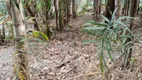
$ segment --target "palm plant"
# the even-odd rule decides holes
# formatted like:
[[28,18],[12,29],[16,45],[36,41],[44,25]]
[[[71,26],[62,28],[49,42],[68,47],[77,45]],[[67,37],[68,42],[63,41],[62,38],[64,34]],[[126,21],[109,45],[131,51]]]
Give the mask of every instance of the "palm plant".
[[[127,56],[127,52],[128,50],[131,46],[130,47],[130,42],[127,42],[127,38],[132,38],[133,34],[130,30],[128,25],[131,21],[132,18],[131,18],[127,16],[120,17],[117,19],[116,20],[115,15],[117,10],[116,8],[112,15],[112,17],[109,21],[109,19],[102,15],[101,16],[105,19],[101,22],[96,22],[92,21],[87,23],[83,25],[84,27],[83,26],[83,31],[87,32],[89,34],[97,36],[96,40],[87,40],[84,42],[98,42],[99,46],[98,45],[99,50],[99,54],[98,55],[100,63],[100,68],[103,75],[105,71],[105,70],[107,67],[105,57],[105,55],[106,51],[108,55],[112,62],[114,62],[115,61],[111,53],[114,49],[114,48],[120,51],[122,54],[123,55]],[[115,44],[115,48],[114,46]]]

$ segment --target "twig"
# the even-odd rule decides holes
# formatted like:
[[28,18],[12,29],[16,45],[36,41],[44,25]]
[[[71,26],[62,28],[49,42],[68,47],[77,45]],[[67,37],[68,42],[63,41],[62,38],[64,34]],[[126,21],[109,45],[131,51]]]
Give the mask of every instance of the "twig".
[[132,44],[138,40],[142,35],[142,31],[136,38],[137,39],[133,40],[134,41],[130,44]]
[[54,68],[60,68],[64,66],[68,63],[70,63],[71,60],[76,59],[77,55],[75,56],[69,60],[64,62]]

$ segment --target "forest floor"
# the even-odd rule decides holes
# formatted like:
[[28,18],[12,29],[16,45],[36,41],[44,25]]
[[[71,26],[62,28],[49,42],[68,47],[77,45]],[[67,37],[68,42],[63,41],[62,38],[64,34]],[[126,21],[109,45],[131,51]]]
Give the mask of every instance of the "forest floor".
[[[77,17],[77,19],[72,19],[69,24],[71,25],[71,27],[67,27],[64,32],[55,32],[52,37],[50,41],[45,43],[29,43],[28,48],[28,53],[29,71],[31,80],[101,80],[101,75],[99,67],[98,52],[98,47],[96,44],[88,43],[87,44],[83,43],[83,40],[90,40],[95,39],[95,37],[90,35],[89,35],[81,30],[81,26],[87,22],[88,21],[92,20],[92,15],[89,13],[85,14],[85,15]],[[112,66],[108,60],[109,68],[110,68],[107,72],[107,74],[108,80],[142,80],[142,64],[141,66],[142,58],[142,48],[142,44],[140,43],[134,45],[134,49],[133,53],[136,53],[133,56],[135,60],[134,64],[136,64],[131,67],[131,69],[123,70],[117,64],[115,68],[110,66]],[[12,62],[12,54],[14,51],[13,47],[9,47],[3,48],[5,47],[0,47],[0,58],[0,80],[11,80],[10,78],[11,76],[13,67]],[[135,34],[139,34],[142,30],[138,30]],[[113,56],[117,58],[119,56]],[[115,55],[117,55],[116,52]]]
[[[96,78],[95,75],[99,75],[99,66],[97,58],[97,46],[94,44],[85,44],[84,45],[83,40],[94,39],[96,38],[92,36],[85,33],[81,30],[82,25],[86,23],[87,21],[92,20],[92,15],[88,13],[84,16],[80,16],[75,19],[76,20],[72,19],[69,23],[71,27],[67,27],[63,32],[58,32],[54,34],[50,42],[46,44],[45,43],[43,47],[43,44],[35,44],[36,46],[40,46],[39,48],[35,47],[32,45],[30,45],[34,47],[30,47],[32,52],[28,52],[30,53],[34,53],[35,54],[30,57],[32,59],[30,67],[32,68],[30,72],[31,72],[32,80],[72,80],[76,80],[80,78],[80,80],[87,80],[83,78],[85,77],[84,76],[89,74],[90,76],[95,77],[92,79],[96,80],[95,79],[97,80],[97,76]],[[39,79],[40,78],[42,79]]]

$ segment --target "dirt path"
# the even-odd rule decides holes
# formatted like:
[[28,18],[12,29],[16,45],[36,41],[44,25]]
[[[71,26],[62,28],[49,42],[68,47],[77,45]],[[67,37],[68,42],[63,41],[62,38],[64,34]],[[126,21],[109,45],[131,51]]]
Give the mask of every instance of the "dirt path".
[[[85,23],[90,20],[92,20],[92,16],[89,14],[85,14],[87,15],[79,17],[75,20],[71,20],[71,24],[72,28],[68,28],[65,32],[55,34],[50,42],[45,44],[35,44],[33,48],[31,45],[32,54],[33,53],[35,53],[31,56],[30,71],[32,80],[101,80],[98,57],[97,52],[97,46],[94,44],[85,44],[81,42],[84,40],[88,40],[95,39],[94,37],[87,34],[81,31],[81,26]],[[129,80],[129,77],[127,79],[126,76],[130,76],[131,76],[129,70],[123,70],[119,70],[120,67],[116,66],[119,68],[115,68],[114,71],[114,72],[109,73],[109,74],[113,73],[110,80],[116,80],[116,78],[119,78],[119,80],[125,80]],[[134,53],[141,53],[141,50],[139,49],[135,49]],[[115,58],[116,57],[120,56],[120,53],[114,53]],[[123,77],[118,77],[116,76],[121,76],[123,73],[127,75],[123,75]],[[111,65],[108,60],[108,64],[110,68]],[[134,75],[140,72],[134,72]],[[132,80],[136,80],[138,79],[132,78]],[[118,71],[122,72],[120,73],[116,72]],[[137,55],[133,57],[138,57]],[[36,47],[35,46],[38,46],[38,48]],[[134,48],[136,46],[135,44]],[[140,57],[141,59],[141,56],[138,56]],[[134,66],[137,67],[139,66]]]
[[[43,43],[45,44],[39,43],[34,43],[36,44],[28,43],[31,44],[28,51],[29,53],[29,62],[30,66],[29,67],[31,76],[30,74],[30,76],[32,80],[51,80],[55,79],[60,80],[76,80],[80,78],[82,77],[80,76],[97,71],[93,74],[98,74],[98,67],[97,69],[98,64],[94,63],[94,60],[97,60],[96,53],[96,48],[95,44],[84,44],[83,45],[82,40],[89,39],[93,39],[93,37],[86,34],[82,32],[81,27],[83,24],[90,20],[92,20],[92,15],[89,13],[88,13],[84,16],[79,16],[77,19],[73,20],[73,18],[70,22],[71,28],[67,27],[65,31],[66,32],[59,33],[55,33],[55,35],[53,35],[52,40],[48,43]],[[9,80],[9,77],[11,77],[11,74],[13,70],[12,61],[12,54],[14,51],[14,49],[12,48],[9,48],[5,49],[1,49],[0,52],[0,80]]]
[[[81,16],[74,20],[72,19],[70,23],[70,24],[72,28],[67,28],[65,32],[57,33],[53,36],[51,41],[49,43],[39,44],[35,44],[30,46],[30,53],[34,53],[30,58],[30,71],[32,80],[88,80],[98,80],[98,76],[100,71],[99,70],[97,56],[97,51],[96,47],[98,47],[94,44],[85,44],[81,41],[89,39],[94,39],[94,37],[85,33],[81,30],[81,26],[88,21],[92,20],[92,15],[90,14],[86,14],[85,16]],[[88,76],[91,76],[90,79],[88,79]],[[39,47],[36,47],[37,46]]]
[[12,55],[14,51],[13,47],[10,47],[6,49],[1,49],[0,52],[0,80],[10,80],[10,78],[12,75],[11,74],[13,70],[12,63]]

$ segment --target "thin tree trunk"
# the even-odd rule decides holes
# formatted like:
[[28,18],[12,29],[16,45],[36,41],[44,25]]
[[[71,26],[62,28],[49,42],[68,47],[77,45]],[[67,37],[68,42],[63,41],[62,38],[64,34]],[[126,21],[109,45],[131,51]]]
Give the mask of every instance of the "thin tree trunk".
[[109,19],[111,19],[113,11],[114,11],[115,7],[115,0],[107,0],[106,9],[106,17]]
[[66,1],[65,5],[66,3],[65,8],[66,16],[65,14],[66,19],[65,23],[67,23],[67,25],[70,20],[70,0],[66,0]]
[[15,54],[16,62],[15,70],[16,76],[19,78],[17,79],[24,80],[28,80],[28,76],[27,63],[26,57],[27,57],[25,50],[25,43],[23,40],[21,43],[22,38],[20,37],[25,37],[25,27],[22,16],[21,11],[19,9],[21,8],[18,8],[19,6],[20,3],[21,5],[20,1],[17,0],[13,1],[10,0],[11,8],[11,12],[13,24],[14,33],[15,41],[15,46],[16,50]]
[[67,9],[67,21],[69,22],[70,21],[71,13],[70,14],[71,10],[71,0],[67,0],[68,4],[66,5],[68,6]]
[[5,35],[5,27],[4,29],[5,24],[2,24],[2,29],[3,41],[4,43]]
[[48,9],[49,4],[48,6],[49,1],[47,0],[45,0],[45,5],[46,9],[45,7],[46,12],[45,15],[46,21],[45,22],[46,32],[45,32],[49,38],[50,40],[51,33],[49,27],[50,29],[50,24],[49,26],[50,23],[48,19],[49,19],[49,13],[50,11]]
[[129,8],[130,0],[125,0],[125,4],[124,9],[125,9],[124,14],[126,16],[128,16]]
[[[130,17],[135,17],[136,13],[137,5],[137,0],[130,0],[129,14]],[[127,60],[125,66],[128,67],[130,63],[132,54],[132,48],[126,53],[128,53],[127,58]],[[131,22],[130,26],[130,30],[133,31],[133,22]],[[129,38],[127,39],[127,43],[132,41],[133,40],[133,36],[132,38]]]
[[101,14],[101,11],[102,7],[101,9],[102,5],[102,0],[99,0],[99,14]]
[[100,4],[99,0],[94,0],[93,4],[94,10],[94,18],[93,18],[96,22],[99,18],[97,17],[99,17],[100,9],[99,4]]
[[63,0],[64,6],[64,14],[65,12],[64,17],[64,24],[66,27],[67,22],[68,24],[67,19],[67,6],[68,8],[67,3],[68,0]]
[[139,11],[140,0],[138,0],[137,3],[137,10],[136,11],[138,15]]
[[0,36],[2,43],[4,43],[5,35],[4,22],[2,25],[2,29],[0,31]]
[[116,0],[116,8],[118,8],[116,15],[116,18],[119,18],[121,16],[122,12],[122,0]]
[[59,26],[58,19],[58,11],[57,4],[57,0],[54,0],[53,4],[54,3],[55,12],[56,18],[56,26],[57,30],[59,30]]
[[59,0],[58,4],[59,3],[58,7],[59,5],[59,30],[62,31],[64,30],[64,13],[65,15],[64,10],[64,1],[63,0]]
[[76,8],[75,0],[72,0],[72,9],[73,19],[75,19],[77,17]]
[[5,37],[5,35],[4,24],[0,25],[1,27],[2,25],[2,29],[0,29],[0,45],[3,45]]

